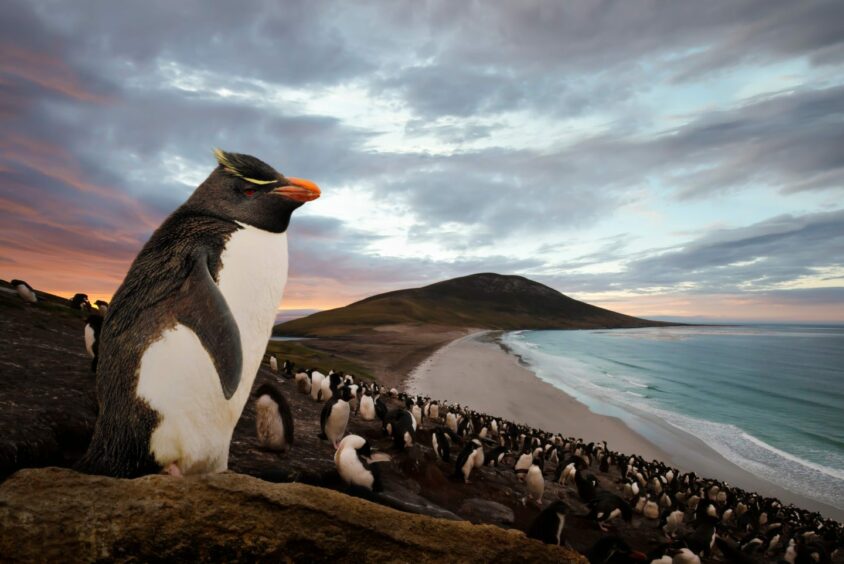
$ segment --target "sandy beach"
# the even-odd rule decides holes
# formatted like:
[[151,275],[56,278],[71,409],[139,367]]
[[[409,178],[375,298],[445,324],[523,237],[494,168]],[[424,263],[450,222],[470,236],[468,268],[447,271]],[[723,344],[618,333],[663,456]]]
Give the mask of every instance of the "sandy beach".
[[776,497],[784,502],[820,512],[825,516],[840,520],[844,519],[844,511],[819,501],[797,494],[752,474],[729,461],[699,439],[645,413],[635,413],[604,405],[603,413],[597,413],[557,388],[539,378],[515,356],[505,351],[490,332],[476,332],[445,345],[424,361],[408,376],[405,386],[409,391],[464,404],[474,409],[545,430],[590,441],[606,440],[610,449],[664,461],[684,471],[693,471],[701,476],[714,478],[763,495]]

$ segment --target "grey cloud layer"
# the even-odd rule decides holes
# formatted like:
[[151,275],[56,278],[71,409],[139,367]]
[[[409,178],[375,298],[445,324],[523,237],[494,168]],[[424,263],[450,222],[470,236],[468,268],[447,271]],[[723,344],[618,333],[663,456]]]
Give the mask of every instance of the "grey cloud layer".
[[[160,83],[162,65],[231,79],[231,88],[258,88],[245,79],[262,79],[264,87],[324,88],[354,80],[374,95],[392,95],[414,115],[405,131],[458,143],[490,137],[501,125],[471,123],[471,117],[524,109],[546,119],[627,105],[633,92],[653,87],[649,79],[688,81],[750,61],[763,63],[803,56],[812,64],[840,69],[844,39],[844,4],[839,2],[645,3],[632,2],[370,3],[354,7],[338,2],[175,3],[13,2],[0,5],[0,32],[6,49],[0,57],[5,91],[0,98],[0,132],[4,140],[2,196],[42,212],[41,226],[93,254],[107,252],[102,243],[84,238],[85,227],[123,233],[115,252],[124,257],[143,241],[150,227],[186,197],[188,188],[173,179],[171,157],[203,170],[212,166],[209,150],[214,146],[256,154],[294,175],[317,178],[321,184],[355,186],[408,211],[414,221],[409,237],[433,240],[452,249],[485,248],[488,258],[452,262],[382,257],[367,248],[380,235],[351,228],[340,218],[303,218],[295,224],[302,237],[292,244],[295,274],[359,285],[361,294],[478,271],[543,272],[556,265],[501,253],[495,246],[510,237],[558,232],[561,239],[605,219],[630,198],[630,188],[650,177],[663,178],[667,197],[694,199],[756,183],[787,194],[844,187],[844,86],[803,87],[731,108],[689,116],[685,126],[643,136],[630,124],[650,117],[636,114],[602,134],[545,149],[513,149],[505,146],[437,155],[420,152],[374,152],[367,144],[380,133],[329,116],[303,115],[292,106],[257,107],[248,101],[176,89]],[[641,290],[688,281],[692,270],[698,290],[778,284],[807,274],[809,268],[839,266],[843,218],[838,213],[774,219],[733,233],[729,244],[704,237],[682,249],[631,257],[618,242],[569,268],[604,259],[627,261],[624,275],[549,277],[562,291]],[[62,165],[53,175],[37,171],[44,158]],[[43,153],[41,161],[17,157],[35,147]],[[114,192],[114,198],[86,189],[85,182]],[[770,229],[783,225],[785,230],[751,236],[750,231]],[[33,220],[9,219],[24,230]],[[39,205],[46,196],[62,205]],[[740,263],[765,256],[752,266]]]

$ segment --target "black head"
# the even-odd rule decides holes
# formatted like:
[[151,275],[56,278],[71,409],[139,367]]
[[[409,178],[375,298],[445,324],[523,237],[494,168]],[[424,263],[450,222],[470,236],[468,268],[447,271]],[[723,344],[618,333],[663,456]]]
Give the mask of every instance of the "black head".
[[369,441],[365,441],[361,447],[355,450],[359,456],[371,457],[372,455],[371,449],[371,445]]
[[185,208],[205,214],[235,221],[275,233],[286,232],[292,212],[304,203],[319,198],[320,189],[311,181],[290,177],[286,177],[262,161],[252,156],[225,152],[218,149],[214,151],[219,165],[196,190],[186,203]]

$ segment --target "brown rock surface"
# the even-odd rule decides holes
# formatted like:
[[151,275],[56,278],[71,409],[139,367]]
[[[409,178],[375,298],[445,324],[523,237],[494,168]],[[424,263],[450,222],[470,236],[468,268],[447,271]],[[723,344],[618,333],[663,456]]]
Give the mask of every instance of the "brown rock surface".
[[571,550],[545,545],[527,538],[521,533],[487,525],[477,525],[403,513],[330,490],[299,484],[274,484],[244,475],[230,473],[181,479],[161,475],[125,480],[85,475],[57,467],[19,471],[0,486],[0,560],[15,562],[50,561],[137,561],[164,560],[237,561],[249,560],[292,561],[484,561],[506,562],[527,561],[585,562],[584,558]]

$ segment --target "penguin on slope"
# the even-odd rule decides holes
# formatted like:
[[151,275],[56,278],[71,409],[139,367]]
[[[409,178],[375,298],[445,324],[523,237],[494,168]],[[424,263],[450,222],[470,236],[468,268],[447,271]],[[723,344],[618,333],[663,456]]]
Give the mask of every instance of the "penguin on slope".
[[283,394],[274,386],[270,384],[262,384],[255,393],[256,401],[256,431],[259,442],[262,447],[273,451],[285,452],[293,443],[294,424],[291,410]]
[[226,471],[231,436],[248,398],[270,336],[287,277],[287,230],[293,210],[321,195],[319,189],[310,181],[286,177],[255,157],[216,150],[218,167],[172,215],[158,228],[136,258],[111,303],[100,339],[97,387],[99,415],[89,449],[77,466],[81,471],[130,478],[163,470],[176,475]]
[[103,317],[97,314],[92,314],[87,318],[84,330],[84,339],[86,350],[92,358],[91,371],[96,372],[97,370],[100,334],[102,329]]
[[11,286],[16,290],[19,296],[25,303],[32,304],[37,303],[38,299],[34,289],[26,282],[22,280],[15,279],[10,282]]
[[337,449],[341,438],[342,439],[349,421],[351,393],[348,387],[342,386],[338,392],[341,395],[336,395],[325,403],[321,412],[320,424],[321,428],[321,432],[318,438],[331,441],[335,449]]

